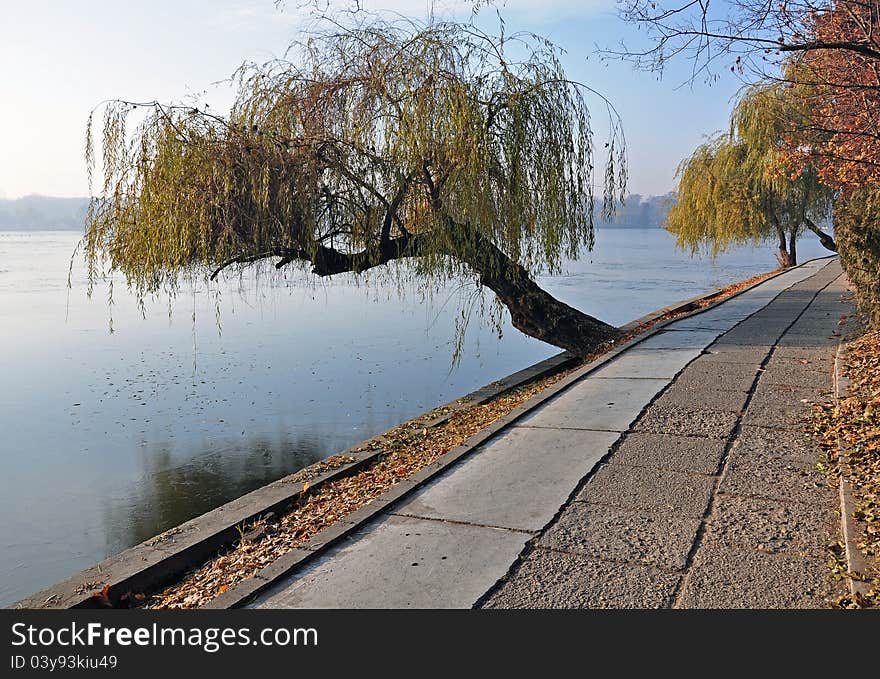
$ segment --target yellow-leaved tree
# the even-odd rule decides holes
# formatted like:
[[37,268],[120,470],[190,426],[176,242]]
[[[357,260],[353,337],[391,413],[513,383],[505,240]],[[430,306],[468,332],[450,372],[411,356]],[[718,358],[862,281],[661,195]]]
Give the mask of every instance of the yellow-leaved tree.
[[737,243],[758,243],[771,240],[777,244],[780,266],[787,267],[797,264],[796,241],[806,229],[815,232],[826,249],[837,251],[834,239],[819,227],[830,216],[835,192],[821,182],[813,165],[799,161],[796,167],[789,165],[787,144],[792,132],[807,124],[808,111],[803,98],[797,96],[790,85],[777,82],[752,86],[744,90],[732,113],[730,131],[717,135],[699,147],[679,168],[678,198],[668,216],[666,228],[677,236],[678,245],[694,252],[705,250],[714,256]]

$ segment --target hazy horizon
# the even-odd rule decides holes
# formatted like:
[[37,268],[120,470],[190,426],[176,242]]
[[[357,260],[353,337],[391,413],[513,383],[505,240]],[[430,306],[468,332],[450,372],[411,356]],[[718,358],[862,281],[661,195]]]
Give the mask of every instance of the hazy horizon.
[[[21,231],[26,232],[72,230],[81,231],[84,227],[89,198],[84,196],[62,197],[32,194],[13,199],[0,198],[0,231],[9,232]],[[601,207],[596,205],[595,224],[598,228],[610,227],[622,227],[649,228],[660,226],[665,218],[674,195],[669,193],[656,196],[646,196],[630,193],[623,204],[619,204],[613,219],[606,220],[600,215]]]

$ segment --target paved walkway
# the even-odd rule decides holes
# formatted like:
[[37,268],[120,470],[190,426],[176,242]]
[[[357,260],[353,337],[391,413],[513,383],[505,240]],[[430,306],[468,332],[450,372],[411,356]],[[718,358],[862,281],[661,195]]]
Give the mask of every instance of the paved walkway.
[[274,608],[650,607],[817,607],[832,593],[824,546],[836,536],[835,495],[815,467],[818,451],[805,438],[798,421],[808,410],[803,401],[830,389],[838,318],[850,309],[840,301],[846,287],[837,259],[808,262],[704,313],[674,323],[560,393],[423,488],[298,573],[265,592],[250,606]]

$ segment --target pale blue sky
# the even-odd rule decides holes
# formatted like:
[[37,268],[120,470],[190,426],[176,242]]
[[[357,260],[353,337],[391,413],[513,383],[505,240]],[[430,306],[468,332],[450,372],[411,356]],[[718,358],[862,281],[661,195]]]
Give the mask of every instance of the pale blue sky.
[[[243,60],[263,60],[280,55],[303,22],[296,0],[289,0],[283,11],[277,11],[273,0],[0,0],[0,59],[2,94],[0,109],[0,197],[12,198],[31,193],[61,196],[87,195],[83,147],[86,115],[98,102],[109,98],[178,101],[208,88],[206,99],[217,110],[229,103],[229,91],[210,84],[228,77]],[[674,169],[705,135],[725,126],[732,96],[740,84],[730,75],[713,84],[676,89],[687,73],[687,64],[674,65],[661,82],[622,63],[602,63],[594,53],[596,45],[611,46],[621,39],[636,40],[639,34],[616,17],[614,0],[509,0],[502,10],[509,30],[523,29],[546,35],[567,50],[566,63],[569,75],[604,93],[621,113],[629,147],[630,191],[645,194],[664,193],[674,187]],[[372,0],[372,6],[424,18],[428,3],[424,0]],[[605,115],[598,100],[593,102],[597,141],[601,141]],[[440,13],[470,7],[466,0],[439,1]],[[478,20],[485,26],[497,27],[493,11],[484,10]]]

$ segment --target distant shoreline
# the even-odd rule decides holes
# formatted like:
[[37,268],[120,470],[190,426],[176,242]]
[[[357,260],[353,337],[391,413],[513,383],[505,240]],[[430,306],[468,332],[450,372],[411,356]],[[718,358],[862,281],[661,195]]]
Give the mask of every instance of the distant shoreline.
[[[83,234],[84,227],[58,226],[30,227],[15,227],[0,224],[0,232],[5,233],[17,233],[62,232]],[[596,224],[595,228],[602,230],[626,230],[663,229],[663,225],[629,225],[607,224]]]
[[[14,199],[0,199],[0,232],[65,231],[84,232],[89,197],[52,197],[37,195],[30,195]],[[633,193],[627,196],[625,202],[617,204],[613,221],[604,221],[598,208],[594,213],[594,223],[597,229],[646,229],[661,228],[674,198],[672,193],[659,196],[645,196]]]
[[22,228],[17,228],[0,224],[0,232],[7,233],[28,233],[53,232],[62,233],[62,232],[83,234],[84,228],[79,228],[67,226],[26,227]]

